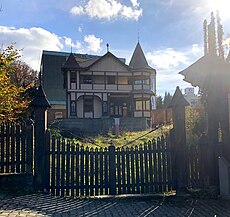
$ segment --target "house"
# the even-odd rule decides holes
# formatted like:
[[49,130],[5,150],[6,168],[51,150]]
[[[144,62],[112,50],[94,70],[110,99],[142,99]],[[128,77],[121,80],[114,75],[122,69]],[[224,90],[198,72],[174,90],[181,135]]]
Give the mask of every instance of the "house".
[[[140,129],[145,129],[151,125],[151,112],[155,107],[156,79],[156,70],[149,66],[139,42],[138,41],[129,65],[125,65],[125,60],[117,57],[109,51],[104,56],[91,56],[87,58],[80,58],[71,52],[65,62],[64,60],[58,71],[62,70],[64,76],[62,80],[65,88],[61,90],[61,95],[58,107],[58,99],[52,100],[50,103],[57,116],[58,108],[62,108],[62,113],[66,115],[66,118],[62,120],[61,127],[82,128],[86,130],[94,128],[106,130],[111,127],[114,118],[119,118],[121,126],[125,129],[131,130]],[[43,70],[43,74],[44,90],[48,90],[47,95],[48,100],[52,98],[52,94],[58,93],[57,86],[51,91],[45,80],[47,73]],[[50,78],[50,83],[52,83],[52,78]],[[61,107],[65,102],[65,107]],[[43,69],[45,62],[43,60]],[[56,104],[52,104],[53,100]]]
[[184,97],[192,107],[198,104],[198,103],[200,99],[200,98],[199,96],[195,94],[194,89],[193,87],[188,87],[184,89]]

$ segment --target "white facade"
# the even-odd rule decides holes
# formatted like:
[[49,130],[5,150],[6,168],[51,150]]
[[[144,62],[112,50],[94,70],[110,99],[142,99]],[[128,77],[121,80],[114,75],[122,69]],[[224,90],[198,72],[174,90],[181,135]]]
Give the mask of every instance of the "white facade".
[[[98,58],[91,64],[86,67],[82,67],[82,65],[86,66],[87,62],[78,64],[76,60],[73,59],[73,55],[70,55],[63,68],[65,73],[66,81],[67,107],[67,118],[100,118],[104,116],[109,117],[145,117],[150,118],[152,109],[151,102],[152,98],[155,97],[156,85],[156,71],[145,63],[145,66],[139,68],[126,65],[111,53],[107,52],[103,57]],[[134,53],[141,49],[138,42],[138,45]]]

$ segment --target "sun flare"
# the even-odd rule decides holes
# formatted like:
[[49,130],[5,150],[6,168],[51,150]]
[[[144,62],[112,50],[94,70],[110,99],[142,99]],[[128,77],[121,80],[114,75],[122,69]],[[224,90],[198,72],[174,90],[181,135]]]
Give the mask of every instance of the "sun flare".
[[220,15],[222,19],[226,19],[226,18],[230,17],[229,9],[230,7],[230,0],[209,0],[208,3],[211,10],[212,11],[214,12],[219,11]]

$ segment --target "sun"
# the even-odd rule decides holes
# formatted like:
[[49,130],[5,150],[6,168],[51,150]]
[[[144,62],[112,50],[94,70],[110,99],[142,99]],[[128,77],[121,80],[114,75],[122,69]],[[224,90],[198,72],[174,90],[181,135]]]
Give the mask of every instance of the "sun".
[[222,19],[225,19],[230,17],[229,9],[230,7],[230,0],[209,0],[208,2],[210,9],[210,10],[214,12],[219,11],[219,13]]

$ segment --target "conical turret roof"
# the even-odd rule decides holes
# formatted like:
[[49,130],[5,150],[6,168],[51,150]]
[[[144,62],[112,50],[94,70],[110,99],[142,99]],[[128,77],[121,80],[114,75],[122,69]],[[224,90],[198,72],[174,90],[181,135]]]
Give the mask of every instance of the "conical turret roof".
[[62,69],[79,69],[80,67],[80,66],[76,60],[76,59],[73,54],[74,53],[71,53],[66,61],[63,66]]
[[129,67],[132,69],[146,68],[150,68],[146,59],[143,51],[139,42],[138,42],[135,49],[130,62]]

